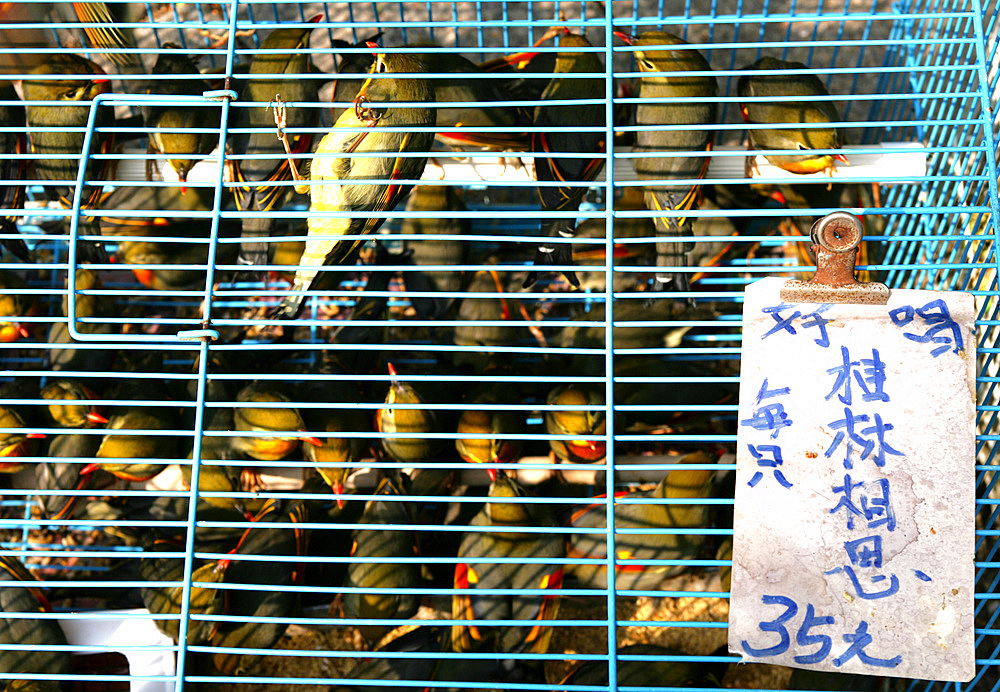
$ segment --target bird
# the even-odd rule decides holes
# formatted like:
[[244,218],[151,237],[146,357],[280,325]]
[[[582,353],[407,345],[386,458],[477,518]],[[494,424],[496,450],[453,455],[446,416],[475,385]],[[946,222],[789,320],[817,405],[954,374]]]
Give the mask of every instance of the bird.
[[[354,107],[346,109],[338,118],[332,130],[319,141],[311,163],[310,184],[296,187],[297,191],[310,194],[312,213],[359,212],[366,214],[363,218],[339,218],[312,216],[308,219],[308,239],[292,287],[292,291],[305,291],[322,286],[320,267],[349,263],[365,238],[339,238],[345,235],[365,236],[375,232],[385,220],[385,216],[408,194],[412,182],[421,177],[427,159],[419,153],[428,152],[434,137],[434,132],[418,130],[433,127],[435,120],[433,110],[423,105],[396,107],[393,102],[429,104],[434,101],[433,90],[426,79],[418,77],[396,77],[378,78],[374,76],[425,72],[427,67],[417,58],[410,54],[378,52],[372,67],[372,75],[362,85],[354,101]],[[301,309],[305,295],[289,295],[284,298],[272,316],[277,319],[293,319]],[[281,132],[284,109],[280,103],[276,108],[276,119]],[[289,159],[294,180],[303,181],[294,161]],[[360,156],[392,152],[417,156]],[[352,184],[351,180],[382,180],[386,182]],[[292,150],[285,137],[284,147],[291,156]],[[351,155],[333,159],[330,155]],[[351,127],[362,131],[346,132]],[[403,131],[387,132],[386,128]]]
[[15,429],[15,432],[0,432],[0,473],[13,473],[23,468],[25,464],[20,458],[31,455],[36,439],[44,438],[45,434],[28,432],[34,426],[28,424],[20,411],[9,405],[0,405],[0,428]]
[[163,471],[167,464],[164,460],[174,459],[177,439],[172,436],[151,434],[146,432],[131,434],[115,434],[116,430],[131,431],[168,430],[173,428],[173,416],[165,411],[163,407],[150,406],[146,407],[134,407],[111,416],[107,427],[109,431],[103,438],[96,454],[97,458],[103,460],[90,463],[80,471],[84,475],[100,468],[123,480],[138,482],[149,480]]
[[[523,316],[527,315],[520,302],[513,294],[504,296],[510,283],[509,274],[492,269],[475,271],[464,291],[469,294],[460,301],[458,308],[458,322],[453,331],[453,343],[462,347],[472,346],[478,348],[454,352],[453,361],[456,365],[469,367],[474,372],[483,372],[496,357],[495,352],[488,350],[488,347],[516,345],[525,334],[522,327],[502,323],[518,319],[514,316],[520,312]],[[476,293],[497,293],[500,297],[488,296],[478,297]]]
[[[496,385],[485,385],[471,392],[465,401],[466,408],[459,419],[457,432],[463,436],[456,438],[455,445],[460,457],[468,463],[498,464],[515,462],[519,458],[523,440],[491,437],[494,433],[507,435],[522,433],[525,429],[524,413],[516,410],[485,410],[477,407],[482,404],[491,405],[506,403],[500,395]],[[497,481],[497,468],[488,468],[487,473],[491,482]]]
[[[25,133],[8,130],[0,133],[0,152],[6,156],[0,163],[0,180],[8,182],[0,183],[0,209],[12,211],[23,209],[26,193],[24,185],[18,182],[27,178],[27,142]],[[26,113],[12,82],[8,80],[0,80],[0,103],[0,120],[1,125],[11,128],[24,128],[26,121]],[[19,237],[0,238],[0,244],[23,262],[30,261],[30,253],[23,239]],[[0,233],[11,235],[19,234],[17,223],[19,216],[1,215],[0,220]]]
[[[248,519],[264,507],[267,499],[258,495],[251,497],[233,496],[237,493],[257,493],[260,489],[260,477],[256,470],[245,468],[241,463],[242,458],[234,446],[234,437],[214,435],[201,435],[200,456],[202,463],[206,460],[227,462],[222,464],[200,464],[198,485],[199,499],[215,507],[237,511]],[[209,410],[208,421],[203,427],[206,432],[232,431],[233,427],[233,409],[218,408]],[[186,489],[191,489],[192,465],[180,464],[182,483]],[[187,458],[193,460],[193,448]]]
[[[69,323],[67,319],[54,321],[48,331],[47,336],[50,346],[48,352],[48,366],[51,371],[87,371],[97,373],[105,373],[111,370],[112,350],[96,349],[83,347],[69,332]],[[74,301],[76,330],[81,333],[110,335],[116,331],[117,326],[102,320],[114,308],[109,304],[111,299],[105,296],[90,294],[86,292],[103,288],[99,275],[93,271],[79,266],[75,273],[75,283],[77,290]],[[69,318],[69,299],[68,292],[62,301],[62,313]]]
[[[63,458],[94,459],[101,440],[97,435],[67,433],[51,437],[46,453],[48,459],[34,463],[35,488],[43,490],[56,490],[67,489],[81,491],[91,488],[94,480],[95,473],[82,474],[82,470],[87,462],[74,461],[70,462],[58,461]],[[80,499],[81,495],[52,495],[47,494],[36,496],[44,517],[49,519],[60,520],[71,518]]]
[[[796,101],[778,101],[756,100],[771,97],[806,97],[829,96],[827,89],[816,75],[798,73],[809,69],[803,64],[766,56],[744,68],[736,87],[739,98],[751,97],[755,100],[740,102],[740,112],[745,122],[752,125],[804,125],[800,128],[784,128],[780,129],[756,128],[748,129],[750,149],[785,150],[798,153],[780,154],[763,154],[768,162],[790,173],[803,174],[834,171],[837,162],[848,164],[848,158],[839,152],[816,152],[812,150],[835,150],[841,148],[841,135],[836,127],[823,125],[840,121],[834,102],[822,100]],[[764,71],[778,73],[765,75]]]
[[285,435],[251,436],[233,436],[233,446],[248,457],[262,461],[277,461],[286,458],[297,450],[302,441],[318,446],[322,443],[316,438],[306,434],[306,426],[297,408],[279,405],[291,402],[287,396],[262,382],[256,382],[247,385],[238,393],[236,399],[239,404],[280,404],[276,407],[235,406],[234,415],[235,429],[240,432],[279,432]]
[[[240,100],[266,104],[238,109],[235,114],[235,128],[254,128],[255,132],[234,134],[231,143],[233,150],[242,157],[232,161],[235,181],[247,185],[233,188],[238,210],[246,215],[242,217],[242,241],[236,264],[250,267],[268,264],[268,245],[260,240],[271,236],[276,219],[258,214],[281,209],[292,199],[292,186],[280,184],[293,180],[288,160],[273,157],[284,153],[282,144],[272,133],[273,120],[268,105],[276,99],[304,104],[319,101],[317,81],[303,76],[310,70],[309,46],[314,23],[322,19],[323,14],[310,18],[305,27],[286,27],[274,29],[260,44],[261,52],[255,54],[250,64],[249,75]],[[318,122],[318,111],[305,105],[299,105],[286,113],[286,126],[296,130],[315,127]],[[295,132],[291,137],[291,156],[310,151],[313,136],[310,132]],[[276,78],[263,75],[282,75]],[[280,50],[288,52],[271,53]]]
[[546,410],[544,415],[546,430],[551,435],[573,435],[574,439],[550,439],[549,444],[553,455],[559,461],[577,463],[595,463],[603,460],[606,455],[606,442],[602,439],[596,439],[604,436],[606,428],[605,400],[603,394],[593,387],[579,384],[569,384],[555,387],[549,393],[546,400],[547,406],[561,406],[588,407],[581,410]]
[[[574,237],[575,219],[555,217],[546,212],[577,212],[589,182],[594,180],[603,168],[606,145],[604,131],[559,131],[554,128],[605,128],[605,106],[599,102],[552,106],[544,102],[560,100],[599,100],[603,98],[606,86],[603,76],[573,78],[564,76],[555,76],[542,93],[533,114],[532,150],[540,155],[535,157],[536,180],[541,183],[559,183],[553,186],[541,185],[537,188],[542,210],[541,237],[567,239]],[[572,75],[586,73],[601,75],[605,69],[597,54],[580,50],[593,47],[584,35],[568,33],[561,37],[554,71],[556,75]],[[538,267],[572,264],[572,244],[544,242],[538,246],[534,261],[536,270],[528,273],[523,284],[524,288],[531,286],[539,276]],[[572,270],[563,270],[563,275],[576,288],[580,281]],[[574,158],[559,157],[561,153],[592,154],[592,157]]]
[[[401,220],[401,232],[405,237],[405,249],[411,251],[414,264],[442,266],[465,264],[470,244],[461,240],[460,236],[469,232],[470,223],[468,218],[450,218],[446,212],[467,211],[461,195],[454,185],[422,185],[415,188],[408,200],[406,211],[426,214],[421,217],[407,217]],[[451,270],[434,270],[422,273],[429,279],[435,290],[445,292],[456,292],[460,290],[463,282],[462,272]],[[422,234],[447,235],[455,237],[447,239],[421,239]]]
[[[68,645],[66,639],[56,620],[37,617],[16,617],[19,615],[51,613],[53,609],[39,587],[29,585],[37,581],[17,557],[10,555],[0,555],[0,641],[5,645],[17,645],[25,647],[19,650],[0,649],[0,674],[30,673],[48,675],[66,675],[72,673],[71,657],[64,651],[53,651],[48,647]],[[15,617],[4,617],[6,613]]]
[[38,315],[38,305],[33,296],[26,293],[27,286],[17,273],[6,271],[0,271],[0,343],[12,343],[23,338],[31,337],[30,323],[22,322],[23,318]]
[[[421,566],[414,562],[393,562],[393,558],[412,558],[418,556],[414,531],[396,528],[412,523],[411,503],[405,500],[406,494],[400,485],[389,478],[382,478],[374,493],[375,497],[367,502],[359,524],[365,526],[354,531],[345,586],[353,590],[343,592],[342,605],[344,617],[364,619],[407,619],[416,613],[420,605],[421,595],[407,592],[422,586]],[[396,625],[359,625],[359,631],[370,642],[375,642]],[[363,591],[375,588],[379,591]]]
[[[355,469],[348,465],[360,460],[370,446],[368,439],[336,434],[366,432],[370,430],[370,417],[363,414],[361,410],[348,408],[335,408],[335,402],[349,401],[350,391],[355,395],[353,401],[358,401],[360,394],[356,387],[344,382],[322,382],[315,390],[327,392],[323,398],[334,399],[329,408],[305,408],[305,415],[312,431],[328,433],[327,437],[319,438],[321,445],[306,445],[304,451],[306,460],[313,463],[317,472],[334,493],[343,495],[345,479]],[[338,507],[343,507],[344,500],[339,496],[336,500]],[[344,396],[334,392],[344,392]]]
[[[289,588],[301,583],[301,566],[297,559],[307,553],[308,535],[296,525],[304,521],[305,511],[302,503],[285,504],[271,498],[255,516],[254,520],[282,524],[278,527],[257,526],[246,532],[237,550],[229,557],[230,561],[221,584],[228,595],[227,614],[232,620],[220,623],[217,631],[210,641],[212,646],[227,649],[236,648],[236,652],[225,650],[212,653],[210,658],[218,672],[224,675],[244,675],[258,664],[263,655],[252,652],[239,652],[239,649],[272,649],[288,627],[288,619],[298,612],[301,594]],[[225,589],[226,584],[239,585],[245,588]],[[245,586],[260,585],[260,589],[246,589]],[[253,560],[259,555],[265,560]],[[249,618],[268,618],[261,621]]]
[[[636,534],[615,532],[616,569],[615,588],[622,590],[645,590],[657,588],[662,580],[685,571],[685,565],[659,564],[651,565],[628,563],[633,561],[690,559],[697,555],[705,544],[706,536],[697,532],[707,526],[710,508],[707,504],[691,503],[663,503],[658,500],[685,500],[707,498],[716,472],[715,468],[681,469],[670,470],[653,490],[615,493],[615,529],[690,529],[692,533]],[[570,558],[607,560],[606,528],[607,512],[605,503],[587,505],[574,511],[567,524],[573,529],[591,529],[585,533],[571,533],[568,554]],[[577,562],[567,566],[567,572],[588,588],[607,589],[607,564]],[[714,464],[718,458],[698,450],[679,459],[674,463],[706,465]],[[620,503],[623,499],[644,501],[638,503]]]
[[[144,106],[142,110],[145,128],[149,128],[148,137],[148,153],[166,155],[166,163],[172,167],[183,186],[187,181],[187,177],[197,160],[206,157],[218,144],[219,111],[213,106],[202,107],[187,104],[178,106],[162,105]],[[152,71],[153,76],[178,77],[200,74],[197,65],[191,57],[180,52],[181,47],[173,43],[164,43]],[[206,80],[168,79],[149,80],[143,93],[174,97],[199,96],[210,89]],[[146,162],[146,178],[151,181],[156,162],[150,158]],[[214,132],[197,131],[214,128]]]
[[[206,269],[179,268],[175,269],[156,265],[206,265],[209,253],[208,244],[195,242],[187,243],[174,243],[145,240],[119,242],[115,255],[119,262],[129,265],[135,278],[144,286],[155,291],[204,290]],[[189,229],[177,228],[163,229],[164,235],[186,237]],[[219,245],[222,256],[217,253],[216,262],[226,262],[224,255],[229,244]]]
[[483,131],[484,128],[514,128],[520,124],[519,109],[491,104],[511,99],[499,80],[479,77],[486,73],[481,67],[462,56],[429,44],[408,44],[413,47],[426,47],[435,49],[418,55],[425,64],[428,72],[451,74],[449,78],[431,80],[436,102],[466,105],[444,106],[435,109],[435,125],[441,130],[434,135],[438,141],[448,146],[459,148],[471,147],[486,148],[503,151],[526,151],[530,146],[530,138],[522,131],[501,132]]
[[[643,100],[636,106],[636,141],[633,151],[641,156],[632,160],[638,179],[646,181],[644,196],[646,207],[652,212],[674,212],[668,216],[654,216],[656,236],[664,239],[691,234],[691,226],[682,212],[697,209],[701,186],[697,183],[672,184],[671,180],[700,180],[705,177],[710,159],[707,155],[714,143],[718,106],[711,99],[717,96],[717,81],[712,75],[674,75],[678,72],[709,72],[710,66],[700,52],[691,48],[670,48],[689,46],[687,42],[667,32],[653,31],[634,36],[616,31],[618,37],[636,48],[634,56],[642,74],[638,97]],[[690,287],[687,273],[669,270],[673,267],[686,267],[693,244],[688,242],[657,242],[657,266],[661,268],[654,276],[653,291],[687,291]],[[702,156],[689,155],[647,156],[659,152],[673,154],[704,152]],[[684,129],[662,130],[657,128],[664,125],[683,125]]]
[[[41,397],[49,402],[46,407],[51,420],[58,426],[68,428],[89,428],[99,425],[104,425],[108,424],[108,419],[98,411],[94,405],[85,402],[98,398],[97,394],[76,380],[68,379],[57,379],[49,382],[40,392]],[[74,403],[56,403],[70,401]]]
[[[153,622],[157,629],[178,642],[180,621],[176,619],[158,619],[155,615],[180,615],[185,595],[182,585],[161,585],[157,582],[184,582],[184,559],[157,555],[164,552],[184,552],[184,542],[158,538],[148,533],[139,535],[143,543],[144,552],[139,564],[139,577],[150,585],[141,588],[141,596],[144,604],[153,616]],[[229,563],[228,558],[206,561],[192,569],[190,590],[188,596],[188,612],[193,615],[208,616],[224,614],[226,606],[225,594],[214,587],[194,586],[195,583],[219,584],[222,580]],[[188,646],[210,641],[218,630],[219,622],[215,620],[189,619],[186,640]]]
[[[79,168],[77,157],[82,154],[91,101],[99,95],[110,91],[109,80],[105,73],[96,63],[74,54],[59,53],[50,55],[30,72],[30,76],[22,81],[22,91],[26,104],[26,120],[29,130],[28,137],[36,174],[45,183],[46,193],[57,198],[66,209],[72,206],[73,191]],[[110,155],[114,144],[114,134],[97,131],[91,142],[91,149],[85,173],[85,181],[96,181],[81,192],[81,208],[86,211],[100,208],[103,196],[103,183],[110,171],[110,160],[95,158],[95,154]],[[102,246],[89,241],[81,241],[79,260],[105,262],[108,258]],[[100,235],[100,226],[97,217],[81,217],[80,235]],[[96,128],[107,128],[114,124],[113,108],[97,108]],[[83,78],[68,78],[61,75],[84,75]],[[53,156],[66,156],[70,158],[49,158]],[[73,127],[80,131],[67,131]],[[65,224],[68,229],[68,216]]]
[[[559,609],[558,590],[562,587],[563,565],[557,562],[565,557],[565,536],[556,533],[516,532],[516,527],[544,527],[557,525],[555,518],[545,504],[509,501],[528,497],[523,488],[503,473],[490,486],[486,504],[473,518],[459,548],[453,588],[461,590],[452,597],[452,619],[474,621],[452,625],[452,647],[455,652],[483,651],[493,653],[546,653],[552,631],[544,622],[556,618]],[[478,593],[479,589],[522,589],[553,590],[552,594],[492,595]],[[489,620],[519,620],[522,624],[507,626],[490,625]],[[541,558],[540,562],[519,562],[517,558]],[[511,562],[490,562],[497,558],[516,558]]]
[[[380,438],[379,443],[382,451],[390,458],[396,461],[404,463],[435,460],[447,443],[445,440],[424,437],[422,433],[431,433],[442,432],[437,412],[430,408],[425,408],[427,401],[411,384],[399,380],[395,367],[390,363],[388,367],[392,380],[382,408],[378,409],[375,416],[375,427],[377,432],[391,434],[395,436]],[[395,408],[397,404],[417,405],[413,408]],[[413,437],[401,437],[404,433]]]

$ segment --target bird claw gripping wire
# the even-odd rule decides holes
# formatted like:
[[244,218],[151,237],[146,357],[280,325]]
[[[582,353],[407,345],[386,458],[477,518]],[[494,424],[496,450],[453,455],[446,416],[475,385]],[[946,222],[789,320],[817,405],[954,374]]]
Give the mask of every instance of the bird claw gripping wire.
[[[287,110],[284,101],[281,99],[280,94],[275,94],[275,98],[268,102],[267,108],[273,108],[274,114],[274,121],[277,129],[276,134],[277,138],[282,144],[288,157],[289,167],[293,178],[296,182],[300,182],[304,179],[299,172],[293,156],[292,152],[285,129],[287,125]],[[299,191],[297,187],[295,191]]]
[[290,153],[289,148],[284,130],[287,125],[287,115],[285,103],[281,98],[279,94],[275,94],[275,98],[268,102],[267,109],[273,108],[274,112],[274,121],[277,128],[276,136],[283,144],[286,150]]
[[382,113],[376,109],[371,108],[365,105],[369,102],[368,97],[360,93],[354,100],[354,112],[357,119],[365,122],[369,126],[373,126],[382,117]]

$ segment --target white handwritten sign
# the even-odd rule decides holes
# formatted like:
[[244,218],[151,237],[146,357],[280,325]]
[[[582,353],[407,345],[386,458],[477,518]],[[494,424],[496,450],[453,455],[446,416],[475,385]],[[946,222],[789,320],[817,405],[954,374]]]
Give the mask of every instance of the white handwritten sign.
[[888,305],[789,304],[778,296],[785,279],[766,278],[747,287],[744,310],[729,650],[753,661],[820,670],[966,682],[974,676],[975,351],[973,299],[969,294],[893,289]]

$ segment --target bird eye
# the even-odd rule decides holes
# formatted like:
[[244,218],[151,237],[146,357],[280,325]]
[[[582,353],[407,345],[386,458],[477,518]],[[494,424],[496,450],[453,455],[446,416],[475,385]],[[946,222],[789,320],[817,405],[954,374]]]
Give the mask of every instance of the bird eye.
[[652,62],[645,60],[641,60],[640,62],[643,70],[653,72],[658,71],[656,67]]

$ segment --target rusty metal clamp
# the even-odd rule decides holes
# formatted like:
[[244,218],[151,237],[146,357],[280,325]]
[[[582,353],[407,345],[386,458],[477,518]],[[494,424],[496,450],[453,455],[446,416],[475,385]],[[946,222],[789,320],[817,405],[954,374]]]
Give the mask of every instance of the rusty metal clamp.
[[858,282],[854,273],[858,249],[862,240],[864,227],[860,218],[848,212],[838,210],[817,221],[811,228],[812,250],[816,256],[817,270],[810,281],[789,280],[781,287],[780,296],[783,301],[794,303],[848,303],[882,305],[887,304],[890,292],[886,285],[878,282]]

